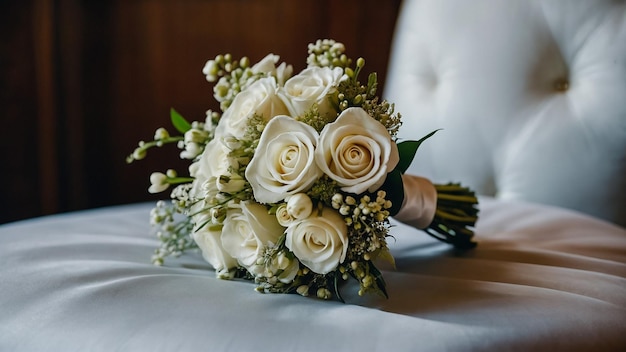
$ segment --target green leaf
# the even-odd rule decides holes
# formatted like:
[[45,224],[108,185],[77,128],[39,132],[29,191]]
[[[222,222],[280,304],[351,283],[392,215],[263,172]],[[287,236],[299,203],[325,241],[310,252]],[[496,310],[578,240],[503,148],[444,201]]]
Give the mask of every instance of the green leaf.
[[179,132],[183,134],[189,130],[191,129],[191,125],[183,116],[178,113],[175,109],[171,108],[170,113],[171,121],[173,125]]
[[400,171],[403,175],[411,164],[418,149],[422,142],[434,135],[440,129],[437,129],[416,141],[411,140],[409,141],[403,141],[397,144],[400,159],[398,164],[395,169]]

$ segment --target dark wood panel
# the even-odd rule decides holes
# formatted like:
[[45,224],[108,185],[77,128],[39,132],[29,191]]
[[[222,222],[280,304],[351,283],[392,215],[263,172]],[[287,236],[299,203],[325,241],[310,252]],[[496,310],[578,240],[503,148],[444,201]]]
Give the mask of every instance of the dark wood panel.
[[15,29],[7,31],[12,39],[2,45],[2,75],[11,74],[10,79],[2,82],[14,93],[0,102],[12,108],[11,113],[38,126],[38,144],[32,145],[33,134],[18,129],[5,143],[22,147],[17,153],[1,152],[2,163],[17,170],[5,183],[20,185],[3,190],[3,199],[15,198],[20,190],[29,196],[9,214],[0,215],[0,222],[54,212],[155,199],[146,193],[149,172],[175,165],[182,173],[187,164],[179,160],[175,149],[153,153],[140,163],[125,165],[125,157],[140,139],[150,139],[155,129],[169,124],[169,110],[172,106],[190,119],[203,119],[205,110],[218,108],[212,97],[212,88],[201,73],[204,62],[218,54],[231,52],[236,58],[247,54],[254,62],[271,52],[279,55],[297,70],[304,68],[308,43],[320,38],[333,38],[346,44],[349,56],[367,58],[367,71],[378,71],[383,82],[393,28],[400,1],[316,0],[184,0],[178,1],[156,0],[113,1],[99,2],[84,0],[40,0],[2,4],[3,17],[10,17]]
[[28,2],[21,3],[0,1],[0,32],[2,36],[0,43],[0,124],[2,131],[0,141],[0,222],[12,219],[34,216],[42,213],[43,201],[39,196],[42,192],[39,175],[38,154],[40,136],[37,127],[37,113],[36,66],[33,40],[36,34],[32,25],[33,4]]

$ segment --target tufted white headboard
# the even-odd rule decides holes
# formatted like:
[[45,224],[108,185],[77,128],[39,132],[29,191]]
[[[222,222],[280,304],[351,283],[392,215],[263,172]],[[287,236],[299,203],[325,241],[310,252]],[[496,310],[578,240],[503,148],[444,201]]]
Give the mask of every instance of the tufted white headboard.
[[386,96],[404,117],[400,138],[414,139],[438,128],[443,129],[421,147],[409,172],[426,176],[438,182],[460,181],[475,188],[481,194],[551,204],[585,212],[626,226],[626,1],[596,0],[592,1],[560,0],[541,1],[521,0],[407,0],[403,5],[397,25],[386,86]]

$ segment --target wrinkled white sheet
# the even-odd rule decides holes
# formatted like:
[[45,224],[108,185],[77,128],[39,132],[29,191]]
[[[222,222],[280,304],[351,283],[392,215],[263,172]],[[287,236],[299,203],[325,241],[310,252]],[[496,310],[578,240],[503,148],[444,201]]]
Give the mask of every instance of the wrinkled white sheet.
[[384,270],[390,298],[358,297],[353,283],[343,288],[345,304],[292,295],[262,294],[255,292],[251,283],[243,281],[217,280],[196,252],[167,262],[163,268],[150,265],[150,256],[158,244],[148,225],[150,204],[128,205],[47,217],[0,226],[0,351],[338,351],[537,350],[617,350],[626,347],[626,229],[579,214],[557,208],[483,198],[477,232],[478,248],[460,255],[420,231],[399,224],[393,232],[397,240],[390,242],[398,267]]

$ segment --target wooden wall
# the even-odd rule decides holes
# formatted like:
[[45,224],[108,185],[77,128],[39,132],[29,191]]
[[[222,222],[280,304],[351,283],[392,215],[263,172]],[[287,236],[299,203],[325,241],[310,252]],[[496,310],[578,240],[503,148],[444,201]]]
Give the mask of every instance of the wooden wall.
[[140,139],[151,139],[155,128],[169,125],[169,108],[174,107],[190,120],[202,120],[207,109],[218,109],[212,97],[212,88],[201,73],[204,62],[220,53],[232,53],[236,58],[247,54],[254,62],[272,51],[299,70],[305,67],[307,44],[319,38],[332,38],[345,43],[350,57],[366,57],[366,70],[379,72],[379,81],[384,81],[389,49],[400,0],[112,0],[108,1],[68,0],[0,0],[0,119],[2,131],[0,142],[0,223],[53,213],[157,199],[147,193],[150,172],[173,166],[182,171],[187,165],[179,159],[175,148],[153,152],[142,162],[126,165],[125,158]]

